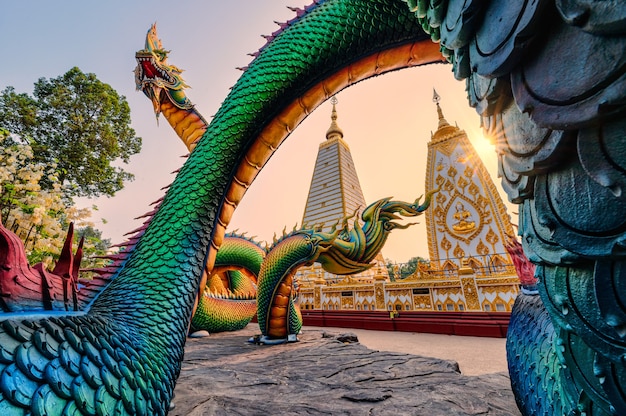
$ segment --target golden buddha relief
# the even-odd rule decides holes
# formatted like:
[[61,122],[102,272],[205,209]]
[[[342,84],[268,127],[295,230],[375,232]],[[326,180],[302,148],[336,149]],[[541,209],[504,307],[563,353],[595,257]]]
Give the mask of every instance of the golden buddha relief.
[[453,199],[449,201],[448,205],[444,209],[445,215],[438,219],[446,224],[439,224],[444,225],[448,232],[460,240],[467,242],[477,235],[483,224],[483,216],[481,210],[472,203],[468,198],[463,195],[457,194]]
[[456,211],[453,215],[456,222],[452,224],[452,228],[456,233],[466,234],[471,232],[476,229],[476,225],[475,221],[473,221],[471,212],[465,209],[465,206],[461,202],[457,202]]

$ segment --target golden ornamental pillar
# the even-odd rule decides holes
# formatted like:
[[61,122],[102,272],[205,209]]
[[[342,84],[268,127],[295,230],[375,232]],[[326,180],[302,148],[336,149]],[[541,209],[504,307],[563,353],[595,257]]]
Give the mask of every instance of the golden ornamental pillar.
[[465,257],[461,261],[461,266],[458,271],[460,281],[466,305],[466,310],[471,311],[481,311],[482,308],[478,298],[478,288],[476,282],[474,271]]
[[374,277],[374,286],[375,302],[376,310],[387,310],[385,299],[386,301],[386,296],[385,285],[388,278],[381,273],[377,273]]
[[314,282],[314,309],[317,310],[321,310],[322,308],[322,301],[321,303],[322,293],[323,287],[326,286],[326,282],[324,278],[322,277],[320,272]]

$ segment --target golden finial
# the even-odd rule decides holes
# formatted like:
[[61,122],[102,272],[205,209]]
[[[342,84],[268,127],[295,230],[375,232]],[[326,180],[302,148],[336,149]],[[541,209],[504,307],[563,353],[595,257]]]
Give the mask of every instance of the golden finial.
[[337,118],[336,104],[338,103],[336,96],[333,96],[330,101],[333,106],[331,116],[331,124],[326,134],[327,141],[336,136],[343,138],[343,131],[339,127],[336,122]]
[[434,88],[433,89],[433,102],[434,102],[438,105],[440,101],[441,97],[438,94]]
[[449,126],[449,124],[446,119],[445,119],[439,103],[440,103],[441,98],[438,94],[434,88],[433,89],[433,101],[436,105],[437,106],[438,118],[439,122],[438,127],[440,129],[443,127]]

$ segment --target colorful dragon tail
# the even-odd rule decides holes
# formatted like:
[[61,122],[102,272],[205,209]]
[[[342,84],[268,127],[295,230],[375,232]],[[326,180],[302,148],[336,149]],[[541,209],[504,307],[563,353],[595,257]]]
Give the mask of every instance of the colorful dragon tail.
[[257,304],[257,317],[262,334],[260,341],[267,344],[274,344],[297,340],[296,336],[302,326],[302,320],[298,306],[294,303],[294,275],[299,267],[312,264],[316,261],[320,254],[330,249],[337,236],[337,232],[332,234],[305,230],[298,230],[286,236],[273,245],[263,263],[259,274]]
[[191,332],[206,331],[210,333],[239,330],[244,328],[252,319],[256,311],[257,279],[266,251],[252,239],[237,234],[229,234],[225,236],[224,242],[217,254],[214,267],[209,276],[206,285],[200,295],[197,308],[193,315],[190,328]]

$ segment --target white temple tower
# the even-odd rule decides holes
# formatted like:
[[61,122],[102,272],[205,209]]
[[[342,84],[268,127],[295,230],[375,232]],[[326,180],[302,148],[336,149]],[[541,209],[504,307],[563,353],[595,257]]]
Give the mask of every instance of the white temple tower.
[[[326,133],[326,140],[320,144],[302,221],[303,226],[310,228],[316,226],[322,227],[322,231],[328,231],[337,223],[340,228],[342,219],[357,214],[359,219],[364,208],[373,201],[366,202],[364,198],[353,159],[342,130],[337,124],[336,97],[330,99],[333,105],[330,126]],[[371,269],[355,275],[349,277],[359,281],[370,281],[375,274],[382,274],[388,278],[383,256],[380,252],[376,260],[382,267],[375,266]],[[311,278],[313,273],[317,279],[322,276],[327,280],[341,280],[345,277],[331,275],[323,271],[320,266],[316,265],[309,268],[303,268],[299,274],[301,278],[303,274]]]
[[323,227],[323,231],[329,231],[332,226],[356,211],[362,211],[366,205],[349,147],[343,137],[343,132],[337,123],[336,99],[332,100],[333,106],[331,118],[331,124],[326,134],[326,141],[320,144],[304,212],[302,223],[308,226],[318,225]]
[[439,122],[437,131],[432,134],[431,140],[428,144],[428,157],[426,173],[426,190],[439,189],[429,209],[425,211],[426,226],[430,260],[433,267],[442,270],[455,271],[464,266],[472,267],[478,275],[485,270],[491,271],[513,263],[504,246],[507,236],[514,236],[514,231],[504,204],[490,176],[464,131],[455,126],[451,126],[444,117],[439,102],[439,97],[435,91],[433,100],[436,104]]

